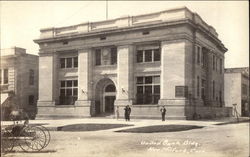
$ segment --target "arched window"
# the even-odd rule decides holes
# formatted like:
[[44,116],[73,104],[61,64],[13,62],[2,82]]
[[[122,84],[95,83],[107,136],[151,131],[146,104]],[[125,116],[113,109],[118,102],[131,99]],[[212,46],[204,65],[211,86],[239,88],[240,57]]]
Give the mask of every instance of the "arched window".
[[106,92],[116,92],[116,89],[114,85],[110,84],[111,85],[106,86],[105,91]]

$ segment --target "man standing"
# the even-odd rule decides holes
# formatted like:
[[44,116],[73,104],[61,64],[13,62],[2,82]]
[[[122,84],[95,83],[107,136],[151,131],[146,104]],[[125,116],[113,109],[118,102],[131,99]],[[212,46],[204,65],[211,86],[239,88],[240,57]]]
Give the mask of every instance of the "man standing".
[[162,121],[165,121],[165,117],[166,111],[165,106],[164,106],[160,109],[162,117]]
[[129,106],[130,105],[127,105],[128,109],[128,121],[130,121],[130,117],[131,109]]
[[116,118],[118,121],[119,117],[119,107],[117,105],[116,110]]
[[125,119],[126,121],[130,121],[130,117],[131,109],[128,104],[124,109],[125,111]]

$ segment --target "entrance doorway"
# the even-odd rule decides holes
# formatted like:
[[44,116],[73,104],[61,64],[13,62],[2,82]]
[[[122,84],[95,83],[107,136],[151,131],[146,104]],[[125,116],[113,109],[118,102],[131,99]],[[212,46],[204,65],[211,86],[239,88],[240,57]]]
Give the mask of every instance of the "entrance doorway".
[[113,114],[114,112],[114,102],[116,97],[114,96],[105,96],[105,113],[108,113]]
[[115,110],[114,103],[116,99],[116,89],[115,85],[112,80],[108,78],[104,78],[97,83],[95,93],[95,115],[98,116],[106,116],[113,115]]
[[104,98],[103,103],[103,109],[105,110],[102,110],[106,113],[113,114],[114,112],[114,102],[116,98],[116,90],[114,85],[113,84],[109,84],[104,87],[103,100]]

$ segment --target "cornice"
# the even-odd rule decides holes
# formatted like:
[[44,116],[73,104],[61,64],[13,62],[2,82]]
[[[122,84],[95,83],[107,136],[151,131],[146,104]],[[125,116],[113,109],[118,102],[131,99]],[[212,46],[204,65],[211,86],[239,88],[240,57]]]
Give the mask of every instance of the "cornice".
[[61,46],[59,46],[51,48],[46,48],[40,49],[40,53],[38,54],[45,53],[49,53],[65,51],[77,50],[88,49],[99,47],[104,47],[112,45],[117,46],[136,45],[138,45],[138,43],[158,42],[165,41],[170,41],[183,40],[188,40],[192,42],[193,42],[192,36],[186,33],[175,33],[165,36],[161,36],[159,37],[157,36],[145,38],[143,40],[140,38],[124,40],[115,40],[117,41],[111,40],[104,43],[93,43],[86,45],[81,44],[70,46],[65,47]]

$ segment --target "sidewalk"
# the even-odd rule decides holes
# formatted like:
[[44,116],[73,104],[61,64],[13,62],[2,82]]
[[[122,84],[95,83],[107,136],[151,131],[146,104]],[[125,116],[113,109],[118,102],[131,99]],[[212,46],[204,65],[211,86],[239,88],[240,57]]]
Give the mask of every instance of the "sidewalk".
[[[157,125],[163,125],[178,124],[187,125],[208,126],[212,127],[214,125],[226,124],[231,123],[237,123],[237,119],[234,117],[227,117],[222,119],[210,120],[169,120],[163,121],[159,120],[141,119],[132,119],[132,120],[128,122],[123,119],[109,119],[101,117],[99,118],[89,118],[73,119],[69,119],[43,120],[30,120],[29,123],[31,124],[35,124],[42,125],[50,129],[56,131],[58,127],[64,126],[67,125],[88,123],[101,124],[125,124],[134,125],[132,126],[125,127],[128,128]],[[11,121],[1,121],[1,126],[11,125],[14,123]],[[240,117],[238,122],[244,122],[249,121],[249,117]]]

